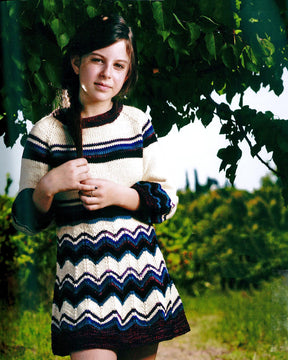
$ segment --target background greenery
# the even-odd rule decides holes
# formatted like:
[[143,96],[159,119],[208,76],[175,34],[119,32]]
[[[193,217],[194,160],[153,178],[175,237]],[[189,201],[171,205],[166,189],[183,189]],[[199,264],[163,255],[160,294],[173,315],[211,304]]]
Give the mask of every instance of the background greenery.
[[[189,188],[179,193],[180,202],[176,213],[172,219],[156,226],[156,230],[162,250],[171,274],[177,284],[185,289],[191,295],[200,295],[210,288],[233,289],[241,289],[258,288],[262,282],[277,278],[288,270],[288,210],[284,205],[279,185],[269,177],[263,179],[261,188],[251,193],[250,192],[229,187],[202,192],[192,192]],[[5,195],[0,197],[0,267],[1,297],[12,302],[19,298],[22,305],[33,307],[40,302],[50,304],[54,282],[56,247],[55,227],[50,228],[32,237],[15,231],[11,222],[11,207],[13,199]]]
[[[183,340],[175,339],[175,345],[190,351],[200,349],[221,349],[221,360],[267,359],[284,360],[287,354],[288,336],[287,320],[288,316],[287,288],[288,242],[288,209],[284,206],[280,187],[273,178],[267,177],[263,179],[261,188],[252,192],[241,191],[231,187],[208,190],[203,188],[194,193],[188,188],[178,193],[180,201],[179,207],[174,217],[156,228],[161,247],[171,274],[180,290],[192,330]],[[50,346],[50,315],[54,281],[56,257],[56,244],[55,229],[52,228],[32,237],[16,232],[11,225],[11,206],[13,199],[3,194],[0,199],[0,284],[1,288],[0,311],[1,322],[0,337],[0,357],[5,360],[12,359],[54,359]]]
[[[60,87],[62,54],[79,24],[99,14],[115,12],[122,14],[132,26],[136,38],[139,58],[139,85],[126,101],[145,110],[149,104],[155,129],[159,136],[167,134],[174,123],[180,128],[198,118],[206,127],[213,121],[221,121],[221,132],[230,141],[226,148],[219,149],[218,156],[222,161],[220,169],[226,172],[227,178],[233,183],[237,166],[242,154],[239,146],[243,141],[248,143],[252,156],[260,158],[260,150],[264,147],[269,152],[275,165],[266,163],[282,181],[284,198],[288,199],[288,122],[275,118],[272,112],[261,113],[242,105],[242,97],[246,89],[251,88],[257,92],[261,86],[267,86],[278,95],[283,91],[282,75],[287,63],[287,2],[283,0],[200,0],[180,1],[172,0],[159,1],[65,0],[14,0],[0,2],[1,31],[0,36],[2,51],[0,66],[0,135],[4,135],[6,146],[13,146],[20,133],[24,143],[26,136],[26,120],[36,121],[52,110]],[[227,101],[219,104],[214,102],[211,96],[213,91],[226,96]],[[232,109],[231,104],[234,97],[240,94],[239,109]],[[19,116],[19,110],[23,111],[24,119]]]

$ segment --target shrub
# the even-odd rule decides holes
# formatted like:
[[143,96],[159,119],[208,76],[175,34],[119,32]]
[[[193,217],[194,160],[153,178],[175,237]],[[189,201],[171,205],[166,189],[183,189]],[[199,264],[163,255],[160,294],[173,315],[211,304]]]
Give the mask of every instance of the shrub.
[[[234,188],[217,189],[195,197],[190,203],[183,201],[185,205],[180,204],[177,212],[170,221],[157,226],[158,237],[170,271],[175,280],[196,296],[208,287],[221,285],[223,289],[227,287],[238,289],[258,286],[260,282],[279,275],[280,270],[287,269],[288,261],[287,210],[284,206],[280,188],[271,179],[265,178],[261,188],[253,193],[238,190]],[[181,192],[181,199],[185,199],[185,193]],[[188,195],[191,200],[190,191]]]

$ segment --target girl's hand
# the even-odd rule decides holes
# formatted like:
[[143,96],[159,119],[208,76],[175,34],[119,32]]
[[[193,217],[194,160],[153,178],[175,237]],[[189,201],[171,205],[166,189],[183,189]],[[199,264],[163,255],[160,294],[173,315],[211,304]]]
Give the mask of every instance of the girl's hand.
[[86,190],[80,192],[80,198],[85,208],[90,211],[97,210],[113,205],[122,207],[129,210],[137,210],[140,204],[140,200],[137,191],[129,187],[124,186],[108,180],[102,179],[90,179],[82,182],[83,184],[88,185],[93,185],[94,189],[91,191],[84,191]]
[[93,186],[89,185],[86,185],[82,182],[90,178],[88,162],[85,158],[78,158],[80,159],[71,160],[53,169],[46,174],[41,180],[43,187],[47,189],[47,193],[53,196],[58,193],[67,191],[72,190],[84,190],[88,191],[93,189]]
[[34,191],[33,196],[33,200],[37,209],[44,213],[50,209],[54,197],[56,193],[72,190],[84,191],[88,191],[93,190],[94,186],[90,185],[82,182],[90,178],[89,169],[88,163],[86,159],[82,158],[79,159],[71,160],[49,171],[46,175],[41,178]]

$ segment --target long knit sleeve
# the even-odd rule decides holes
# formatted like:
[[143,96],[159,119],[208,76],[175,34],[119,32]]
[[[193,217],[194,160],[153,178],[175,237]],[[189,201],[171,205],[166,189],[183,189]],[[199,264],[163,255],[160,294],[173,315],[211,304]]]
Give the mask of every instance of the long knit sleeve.
[[32,198],[34,189],[23,189],[17,196],[13,204],[12,209],[12,216],[13,224],[16,229],[25,233],[29,235],[33,235],[39,232],[48,227],[51,223],[53,219],[53,207],[45,214],[41,213],[35,206]]
[[159,143],[157,140],[151,121],[147,119],[147,120],[143,127],[143,179],[132,186],[138,193],[140,197],[140,208],[137,213],[140,218],[142,217],[147,223],[160,223],[173,216],[176,210],[178,199],[175,189],[168,181],[167,170],[167,163],[161,151]]
[[43,176],[47,173],[49,166],[49,159],[50,155],[48,141],[53,129],[53,121],[49,122],[45,121],[39,121],[33,128],[27,139],[22,156],[20,181],[19,190],[12,207],[12,218],[14,227],[18,230],[30,235],[37,233],[49,226],[53,220],[53,207],[45,214],[41,213],[35,206],[32,198],[35,187]]

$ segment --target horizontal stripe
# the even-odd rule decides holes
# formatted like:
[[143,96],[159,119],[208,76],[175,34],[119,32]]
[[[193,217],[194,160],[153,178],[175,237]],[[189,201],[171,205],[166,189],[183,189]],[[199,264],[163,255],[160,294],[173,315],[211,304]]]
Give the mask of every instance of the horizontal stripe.
[[28,159],[36,161],[42,163],[49,164],[50,160],[50,153],[48,145],[43,142],[39,139],[37,137],[38,141],[34,141],[36,137],[32,137],[30,134],[26,142],[23,154],[23,159]]
[[95,223],[101,221],[108,221],[112,222],[118,218],[127,219],[131,219],[132,215],[132,212],[120,207],[114,206],[107,207],[99,210],[91,211],[85,209],[82,204],[68,207],[56,207],[55,211],[56,221],[56,225],[61,226],[69,225],[71,226],[83,223]]
[[142,129],[143,135],[143,148],[145,148],[152,144],[153,143],[157,141],[156,135],[153,128],[152,124],[149,119],[149,121],[146,122]]
[[135,226],[135,222],[126,223],[126,228],[120,228],[115,234],[111,231],[106,230],[102,230],[94,236],[86,232],[82,232],[77,236],[72,237],[69,233],[62,233],[61,237],[58,241],[58,246],[60,247],[66,242],[70,244],[77,249],[77,245],[83,240],[88,238],[90,242],[96,244],[102,241],[101,239],[105,238],[105,242],[110,239],[114,242],[117,242],[117,246],[121,246],[121,241],[126,239],[124,235],[128,236],[136,245],[139,238],[139,234],[145,235],[150,238],[150,237],[155,235],[155,229],[151,226],[138,225],[136,228],[130,229],[128,227],[129,224]]
[[82,258],[78,264],[73,264],[68,258],[65,262],[62,267],[57,261],[57,277],[61,283],[66,273],[72,276],[76,282],[84,273],[96,274],[97,277],[100,277],[106,272],[104,271],[113,269],[116,273],[116,269],[119,276],[124,273],[127,267],[133,267],[138,270],[138,274],[145,268],[147,264],[151,264],[159,268],[161,262],[163,257],[160,249],[157,247],[154,254],[146,250],[148,249],[143,249],[138,258],[133,254],[131,252],[127,252],[121,255],[120,259],[118,261],[115,257],[107,256],[102,256],[97,259],[94,258],[90,259],[86,256]]
[[[84,323],[93,322],[95,327],[103,326],[104,327],[111,326],[111,322],[115,321],[123,328],[131,326],[131,322],[136,322],[144,325],[152,321],[155,316],[159,316],[159,312],[163,318],[168,317],[176,310],[178,306],[183,306],[176,290],[172,286],[172,289],[168,288],[166,292],[173,293],[166,296],[156,289],[152,290],[147,298],[144,302],[134,294],[130,294],[123,304],[116,296],[110,296],[105,303],[100,305],[89,299],[85,299],[76,307],[71,306],[71,305],[65,301],[60,312],[58,308],[54,303],[53,306],[53,323],[58,326],[65,328],[64,323],[69,326],[83,326]],[[166,297],[170,299],[167,303]]]
[[96,302],[102,307],[111,296],[117,298],[122,303],[132,294],[143,301],[145,301],[154,289],[162,293],[165,292],[166,288],[171,282],[166,269],[160,276],[151,271],[140,281],[132,275],[128,276],[123,283],[116,281],[113,277],[107,278],[100,286],[96,286],[94,282],[87,280],[83,282],[77,287],[68,283],[60,289],[55,289],[54,300],[54,304],[61,308],[63,303],[63,298],[68,303],[74,307],[76,307],[85,299],[89,299]]
[[[156,277],[160,278],[166,270],[164,261],[161,260],[159,268],[148,264],[140,271],[137,269],[136,271],[132,266],[126,267],[125,272],[119,273],[111,269],[107,269],[100,274],[96,277],[91,272],[83,271],[81,275],[75,271],[76,277],[74,277],[69,273],[64,274],[64,276],[60,274],[56,277],[56,284],[60,291],[67,284],[74,286],[76,288],[86,281],[93,282],[92,286],[103,287],[103,284],[106,283],[107,279],[112,282],[123,284],[125,283],[127,279],[134,277],[136,283],[139,283],[143,279],[147,278],[147,274],[151,274]],[[96,271],[95,274],[99,274]]]
[[117,353],[122,349],[126,350],[127,348],[134,349],[145,344],[151,344],[170,339],[174,337],[185,333],[190,330],[183,309],[179,306],[169,318],[167,317],[164,319],[160,316],[153,321],[143,326],[133,323],[124,331],[120,328],[117,323],[106,328],[100,327],[100,329],[96,328],[92,325],[87,324],[78,329],[74,332],[69,329],[59,331],[57,327],[52,324],[52,341],[53,351],[55,354],[65,356],[72,352],[86,349],[99,348],[112,350]]
[[124,234],[121,240],[117,243],[109,238],[102,238],[96,245],[92,242],[90,242],[88,237],[84,239],[79,243],[77,244],[76,249],[69,243],[65,242],[58,248],[57,261],[61,267],[67,260],[76,265],[82,258],[91,259],[96,263],[101,262],[103,258],[108,256],[118,261],[119,261],[128,253],[136,259],[139,259],[143,251],[148,251],[152,254],[155,254],[158,246],[156,236],[150,238],[145,234],[140,233],[137,237],[137,241]]

